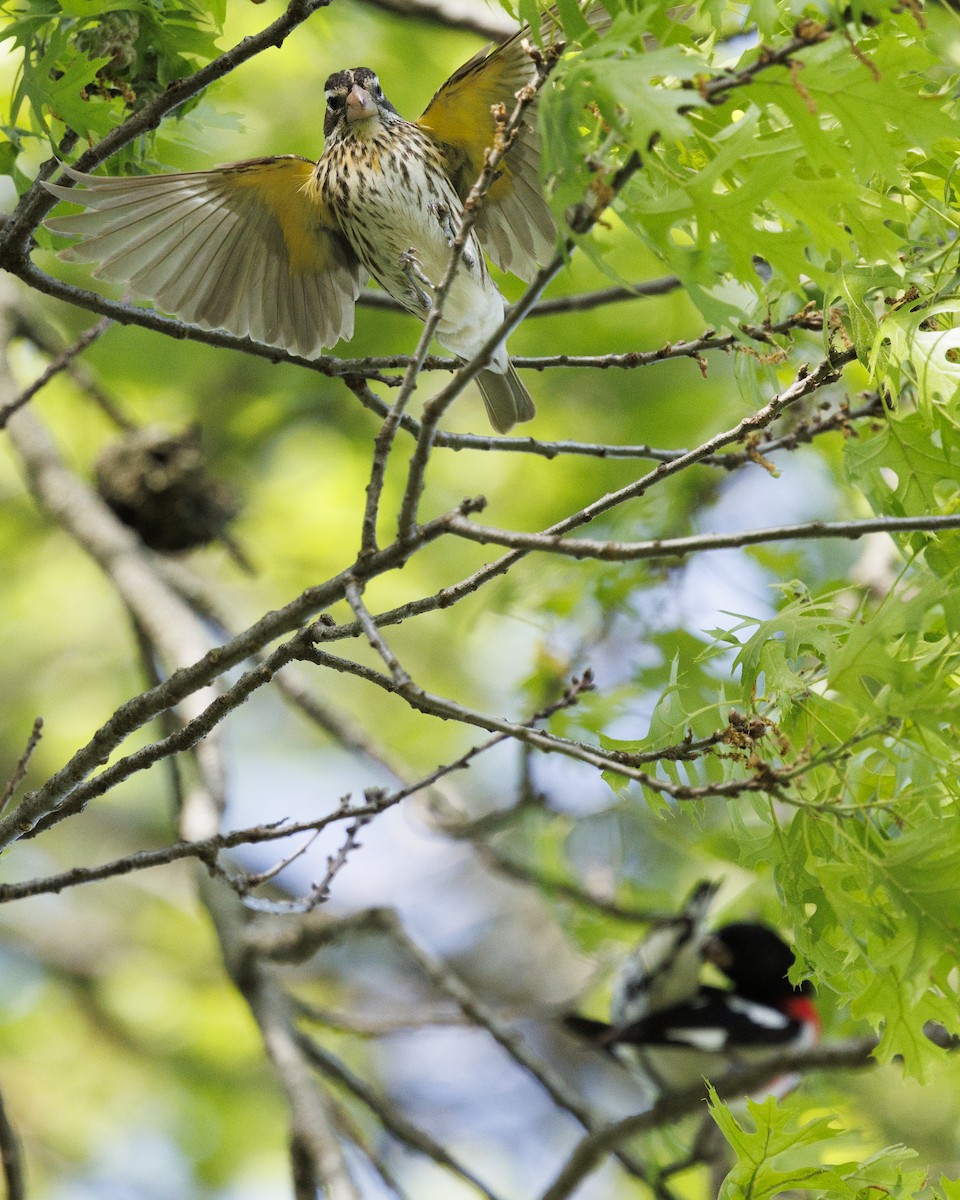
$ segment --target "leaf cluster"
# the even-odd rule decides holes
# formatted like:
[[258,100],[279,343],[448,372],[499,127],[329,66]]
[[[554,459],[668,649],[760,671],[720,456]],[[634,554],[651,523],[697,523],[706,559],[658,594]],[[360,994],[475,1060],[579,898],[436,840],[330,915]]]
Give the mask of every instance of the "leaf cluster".
[[0,144],[0,169],[10,174],[27,141],[40,135],[58,144],[65,135],[90,139],[102,137],[131,112],[136,112],[166,88],[170,81],[184,77],[215,56],[225,13],[225,0],[207,5],[194,0],[42,0],[8,0],[0,6],[0,39],[12,42],[11,51],[21,59],[18,76],[6,119],[0,129],[7,140]]
[[[883,306],[922,274],[927,308],[932,263],[948,263],[955,219],[949,207],[956,153],[956,102],[941,51],[942,33],[928,28],[914,7],[879,3],[840,8],[755,4],[741,27],[732,28],[732,5],[708,4],[667,7],[652,5],[617,13],[606,36],[563,64],[544,105],[543,128],[547,160],[560,212],[591,190],[601,204],[611,175],[634,152],[644,165],[616,200],[617,217],[680,278],[703,315],[717,327],[737,328],[749,303],[761,314],[813,297],[828,310],[841,299],[835,281],[843,280],[844,317],[865,362]],[[772,40],[792,37],[793,51],[778,58]],[[924,345],[908,332],[909,351],[925,358]]]
[[858,1159],[826,1165],[809,1166],[815,1148],[825,1149],[835,1143],[838,1129],[834,1116],[818,1116],[801,1125],[792,1113],[780,1110],[772,1097],[761,1104],[748,1100],[749,1122],[739,1121],[719,1100],[711,1087],[710,1113],[737,1156],[737,1163],[725,1180],[719,1194],[720,1200],[770,1200],[787,1192],[794,1195],[814,1194],[822,1200],[860,1200],[867,1195],[878,1194],[903,1200],[942,1197],[947,1200],[956,1194],[956,1184],[944,1179],[942,1188],[926,1187],[925,1172],[915,1166],[916,1153],[901,1146],[893,1146]]

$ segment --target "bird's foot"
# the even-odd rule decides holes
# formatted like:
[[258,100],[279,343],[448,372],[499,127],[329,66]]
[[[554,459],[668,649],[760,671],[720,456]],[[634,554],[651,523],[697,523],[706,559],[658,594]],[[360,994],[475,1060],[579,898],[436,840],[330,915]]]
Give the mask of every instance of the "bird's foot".
[[418,306],[427,311],[431,308],[434,286],[432,282],[422,270],[416,250],[411,248],[399,255],[399,262],[402,273],[406,277],[412,299]]
[[[433,201],[430,206],[437,219],[448,246],[452,246],[456,239],[458,231],[453,219],[452,213],[448,205],[440,201]],[[463,247],[460,258],[469,271],[474,267],[476,260],[468,244]]]
[[447,244],[452,245],[456,237],[456,231],[449,206],[441,201],[432,201],[429,206],[437,220]]

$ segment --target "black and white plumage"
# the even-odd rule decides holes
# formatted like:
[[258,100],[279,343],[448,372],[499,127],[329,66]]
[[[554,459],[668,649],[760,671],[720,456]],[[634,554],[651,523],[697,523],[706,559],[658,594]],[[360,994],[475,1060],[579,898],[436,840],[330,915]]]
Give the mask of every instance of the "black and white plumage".
[[[708,936],[699,923],[696,934],[682,944],[681,951],[664,961],[669,969],[651,980],[648,971],[655,945],[664,943],[663,930],[658,928],[634,950],[614,993],[610,1024],[574,1017],[566,1024],[654,1082],[660,1092],[696,1087],[704,1078],[718,1078],[730,1067],[773,1057],[778,1050],[798,1049],[817,1044],[820,1026],[809,981],[795,987],[787,979],[795,955],[775,930],[754,921],[727,924]],[[700,968],[707,962],[713,963],[729,981],[729,989],[700,982]],[[764,1090],[781,1094],[793,1086],[793,1078],[782,1077],[771,1081]],[[642,986],[630,983],[630,965],[640,962]],[[631,995],[644,996],[644,1003],[624,1003]],[[689,951],[697,947],[696,971]],[[713,894],[712,889],[702,902],[704,910]]]
[[611,1007],[611,1022],[616,1029],[636,1023],[650,1014],[689,1000],[697,993],[708,934],[706,924],[709,907],[717,891],[717,884],[704,880],[694,888],[681,913],[657,921],[644,939],[640,941],[622,965],[614,985]]

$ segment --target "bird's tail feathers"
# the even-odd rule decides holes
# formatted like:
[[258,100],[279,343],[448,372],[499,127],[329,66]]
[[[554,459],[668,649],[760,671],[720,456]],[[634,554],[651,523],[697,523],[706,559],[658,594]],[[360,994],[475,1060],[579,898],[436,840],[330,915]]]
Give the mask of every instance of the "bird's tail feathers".
[[480,371],[476,377],[490,422],[496,432],[505,434],[514,424],[532,419],[536,411],[533,401],[511,363],[505,374],[489,370]]

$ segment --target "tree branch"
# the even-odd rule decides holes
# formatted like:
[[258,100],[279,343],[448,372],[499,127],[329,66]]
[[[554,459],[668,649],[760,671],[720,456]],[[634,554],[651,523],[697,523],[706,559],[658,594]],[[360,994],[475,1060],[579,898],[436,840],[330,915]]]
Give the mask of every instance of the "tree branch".
[[25,778],[29,762],[42,736],[43,724],[43,717],[36,717],[32,729],[24,749],[19,758],[11,776],[0,794],[0,813],[3,812]]
[[498,1196],[470,1170],[464,1166],[428,1134],[409,1121],[398,1108],[380,1095],[313,1039],[302,1033],[297,1036],[301,1050],[321,1073],[346,1089],[377,1116],[386,1131],[399,1141],[443,1167],[472,1187],[489,1200],[499,1200]]
[[327,377],[344,377],[362,374],[371,381],[394,387],[400,386],[400,377],[384,375],[376,367],[365,373],[362,363],[327,354],[307,359],[278,348],[219,330],[208,330],[162,315],[151,309],[112,301],[94,292],[61,281],[45,273],[27,259],[6,264],[0,257],[0,265],[35,290],[101,315],[120,325],[133,325],[166,335],[176,340],[187,340],[214,347],[239,351],[274,362],[290,363]]
[[501,41],[515,31],[517,27],[507,14],[496,10],[488,11],[479,10],[473,5],[460,0],[365,0],[371,7],[406,16],[411,16],[463,31],[470,31],[494,41]]
[[411,683],[401,688],[388,676],[371,668],[322,650],[319,645],[305,645],[305,639],[298,642],[298,652],[308,661],[360,678],[404,699],[412,708],[444,720],[452,720],[509,736],[536,749],[559,754],[638,782],[655,793],[681,800],[728,799],[752,792],[778,793],[802,767],[780,772],[758,761],[752,775],[697,786],[672,783],[640,769],[618,751],[610,752],[534,729],[527,725],[488,715],[469,708],[451,699],[434,695]]
[[[550,1185],[541,1195],[540,1200],[567,1200],[609,1152],[627,1138],[674,1123],[681,1117],[699,1109],[704,1099],[704,1087],[700,1085],[663,1096],[646,1112],[617,1121],[583,1138]],[[721,1096],[742,1095],[762,1086],[772,1078],[783,1074],[802,1073],[826,1069],[856,1069],[870,1066],[878,1040],[871,1037],[848,1042],[831,1044],[772,1056],[764,1062],[732,1068],[714,1083]]]
[[[684,452],[660,464],[635,482],[605,496],[543,531],[543,536],[559,536],[590,522],[595,518],[629,500],[642,496],[653,487],[693,465],[712,460],[725,447],[743,440],[772,423],[782,412],[822,387],[837,380],[841,367],[855,358],[854,350],[849,350],[821,363],[812,371],[805,365],[801,367],[794,382],[765,405],[728,430],[716,434],[693,450]],[[442,589],[431,597],[412,601],[376,615],[374,619],[379,628],[398,623],[424,613],[450,607],[506,573],[531,551],[524,549],[512,549],[506,554],[482,567],[456,584]],[[361,631],[357,622],[339,627],[329,635],[339,638],[357,636]]]
[[[320,8],[327,6],[331,0],[291,0],[283,14],[258,34],[243,39],[229,50],[193,74],[170,82],[162,93],[129,117],[78,158],[74,165],[79,171],[89,172],[141,135],[157,127],[165,116],[247,61],[271,47],[279,47],[290,33]],[[40,181],[49,177],[57,164],[51,159],[42,169],[37,180],[21,198],[13,215],[0,230],[0,266],[23,277],[21,270],[28,250],[31,233],[58,201],[42,187]]]
[[835,522],[813,521],[799,524],[741,531],[728,534],[707,534],[630,543],[584,539],[563,539],[551,534],[524,534],[476,525],[464,519],[453,518],[450,529],[469,540],[484,544],[494,544],[526,551],[539,551],[580,559],[589,558],[601,561],[633,561],[683,558],[695,553],[784,541],[839,538],[853,540],[872,533],[894,534],[921,531],[937,532],[960,528],[960,514],[922,515],[905,517],[881,517]]
[[529,310],[528,319],[568,313],[590,311],[599,307],[631,300],[667,295],[683,286],[678,277],[671,275],[627,285],[616,286],[585,293],[580,293],[540,300]]
[[[401,565],[418,547],[442,535],[449,519],[446,515],[423,527],[424,537],[405,547],[396,542],[320,585],[309,589],[283,608],[268,613],[237,637],[197,658],[190,666],[177,669],[163,683],[124,703],[95,733],[91,740],[37,790],[28,794],[14,811],[0,818],[0,848],[31,831],[43,818],[51,816],[124,739],[165,710],[177,704],[307,618],[343,598],[348,581],[373,576]],[[165,752],[189,748],[230,710],[231,700],[240,703],[288,659],[285,648],[271,656],[270,666],[262,665],[242,677],[242,684],[230,690],[231,699],[206,709],[172,739],[166,739]],[[116,780],[164,756],[149,747],[108,769]],[[104,789],[93,779],[82,794],[88,798]],[[128,530],[120,530],[125,536],[125,552],[136,552]],[[21,422],[27,414],[21,413],[14,419]],[[62,515],[69,525],[69,511]]]
[[75,358],[84,351],[108,329],[112,322],[107,318],[103,318],[80,335],[73,344],[59,353],[35,381],[24,389],[18,396],[0,407],[0,429],[5,428],[10,417],[29,402],[53,377],[69,368]]
[[[517,93],[515,107],[506,120],[497,127],[493,146],[486,150],[482,169],[465,200],[450,250],[447,269],[441,281],[433,290],[430,309],[402,385],[377,438],[363,523],[363,553],[369,553],[376,545],[376,523],[386,466],[406,404],[415,389],[421,366],[442,317],[445,304],[463,262],[463,252],[469,241],[488,192],[499,176],[502,165],[520,136],[527,115],[557,60],[556,54],[536,54],[530,49],[531,61],[535,71],[534,79]],[[435,395],[428,404],[421,420],[417,443],[408,472],[408,481],[398,520],[398,540],[405,542],[410,539],[425,467],[436,425],[446,406],[487,363],[500,339],[490,339],[488,345],[457,373],[441,394],[448,397],[445,403],[439,403]]]

